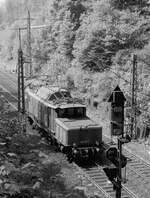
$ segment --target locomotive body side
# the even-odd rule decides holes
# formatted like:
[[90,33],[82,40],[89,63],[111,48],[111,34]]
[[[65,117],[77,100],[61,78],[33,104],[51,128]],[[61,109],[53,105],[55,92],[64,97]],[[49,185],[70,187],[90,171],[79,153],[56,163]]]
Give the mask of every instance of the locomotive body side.
[[48,103],[44,101],[38,97],[33,93],[29,90],[26,90],[25,95],[26,93],[26,112],[28,116],[32,121],[33,122],[41,128],[45,130],[46,132],[55,134],[55,118],[57,118],[57,108],[55,106],[51,105]]

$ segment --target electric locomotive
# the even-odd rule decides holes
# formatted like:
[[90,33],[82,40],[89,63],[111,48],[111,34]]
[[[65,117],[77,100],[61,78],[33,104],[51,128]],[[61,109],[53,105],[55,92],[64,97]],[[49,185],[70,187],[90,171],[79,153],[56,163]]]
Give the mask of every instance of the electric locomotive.
[[26,112],[28,116],[30,122],[39,127],[45,133],[47,138],[49,142],[56,145],[59,149],[67,155],[69,161],[88,160],[94,160],[97,152],[99,151],[100,146],[102,142],[102,128],[92,120],[86,115],[86,106],[78,99],[72,97],[70,93],[66,89],[55,86],[48,86],[44,85],[40,86],[33,86],[29,85],[25,90]]

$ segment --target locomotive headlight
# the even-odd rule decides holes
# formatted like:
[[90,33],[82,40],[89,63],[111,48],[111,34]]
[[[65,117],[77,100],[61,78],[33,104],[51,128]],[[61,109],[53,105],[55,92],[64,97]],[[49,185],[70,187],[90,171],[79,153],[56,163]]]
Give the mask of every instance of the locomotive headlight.
[[73,147],[76,148],[77,146],[77,144],[75,143],[73,143]]
[[101,150],[98,148],[96,148],[96,151],[99,152]]
[[84,150],[86,154],[88,154],[88,150],[86,149]]
[[74,154],[77,154],[78,152],[75,148],[73,151]]

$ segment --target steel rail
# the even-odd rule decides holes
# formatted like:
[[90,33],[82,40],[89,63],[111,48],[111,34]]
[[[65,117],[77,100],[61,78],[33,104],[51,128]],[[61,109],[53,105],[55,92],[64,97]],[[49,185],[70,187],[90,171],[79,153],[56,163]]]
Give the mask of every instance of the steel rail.
[[[143,163],[144,164],[148,166],[149,167],[150,167],[150,163],[138,155],[133,153],[132,152],[132,151],[125,146],[123,146],[123,151],[124,151],[135,157],[135,159],[137,159]],[[104,137],[110,141],[111,140],[109,136],[103,135]],[[107,143],[105,143],[106,146],[111,146]],[[114,141],[112,142],[116,144],[116,141],[112,140]]]
[[134,167],[133,169],[129,164],[128,169],[133,172],[144,180],[145,180],[150,183],[150,180],[149,179],[145,177],[137,171],[135,169],[134,171]]
[[130,190],[129,191],[129,187],[128,189],[123,183],[122,185],[123,189],[130,194],[131,194],[131,196],[135,198],[140,198]]
[[[9,78],[7,78],[7,82],[11,82],[11,85],[13,83],[16,86],[17,80],[16,79],[14,79],[14,77],[12,78],[12,76],[11,73],[9,73],[5,71],[2,71],[2,73]],[[15,77],[15,78],[17,78]],[[11,80],[10,79],[11,78]]]
[[14,94],[10,93],[10,91],[5,88],[1,85],[0,84],[0,89],[1,87],[3,91],[4,90],[5,93],[7,93],[16,100],[18,100],[18,99]]
[[[149,183],[150,183],[149,177],[147,177],[147,173],[144,173],[145,169],[148,173],[148,170],[150,173],[150,164],[144,161],[137,156],[133,154],[131,152],[125,151],[129,153],[129,155],[132,155],[127,157],[131,157],[131,160],[133,160],[132,166],[129,162],[128,165],[128,169],[133,172],[137,175],[143,179],[143,181],[145,181]],[[140,164],[136,164],[136,163],[137,162]],[[134,162],[134,160],[135,161],[135,165]],[[138,165],[138,167],[136,166]],[[149,175],[150,177],[150,174]]]
[[[126,148],[126,146],[124,146],[123,149],[123,154],[127,155],[128,158],[132,160],[133,163],[132,164],[128,163],[128,167],[132,174],[133,173],[134,173],[141,178],[142,178],[141,184],[142,183],[144,184],[146,182],[150,183],[149,177],[150,175],[149,173],[147,178],[147,173],[150,172],[150,166],[149,162],[148,162],[138,155],[133,153],[132,152],[130,149]],[[105,143],[104,146],[106,148],[110,146],[109,143]],[[130,191],[129,188],[126,187],[126,185],[122,185],[126,190]],[[108,139],[109,141],[110,139],[110,138],[106,136],[104,137]],[[113,140],[114,144],[115,143],[117,142]],[[145,171],[147,172],[144,172]],[[136,195],[135,196],[136,198]]]
[[84,175],[84,177],[88,179],[95,187],[96,185],[96,189],[97,187],[103,195],[107,198],[112,198],[107,192],[94,181],[84,170],[75,163],[73,163],[79,171],[80,172]]
[[150,168],[150,163],[148,162],[144,159],[138,155],[133,153],[132,154],[132,150],[131,152],[128,148],[124,147],[123,150],[126,150],[124,151],[135,157],[135,159],[137,159]]

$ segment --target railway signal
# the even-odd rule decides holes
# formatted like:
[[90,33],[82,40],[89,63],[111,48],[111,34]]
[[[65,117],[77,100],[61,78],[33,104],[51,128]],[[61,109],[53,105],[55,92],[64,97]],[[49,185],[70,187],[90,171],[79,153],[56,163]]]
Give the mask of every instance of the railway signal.
[[[106,150],[106,155],[107,159],[111,161],[116,167],[119,167],[119,160],[118,155],[119,157],[119,152],[117,148],[115,147],[111,147]],[[121,162],[120,162],[121,164],[121,168],[124,168],[126,166],[127,162],[127,158],[123,155],[121,153],[121,157],[120,158]]]
[[106,152],[106,157],[111,161],[115,158],[117,157],[117,152],[118,152],[116,147],[111,147],[107,149]]
[[[122,144],[127,143],[130,141],[131,141],[129,136],[124,137],[124,104],[126,100],[126,99],[123,93],[118,85],[117,85],[115,89],[113,91],[111,95],[108,100],[108,102],[111,102],[111,117],[110,115],[111,121],[110,119],[111,127],[111,137],[114,136],[118,136],[118,148],[110,147],[106,152],[106,156],[116,167],[116,169],[114,170],[104,169],[105,172],[108,177],[113,184],[114,188],[115,191],[116,189],[116,198],[121,198],[121,187],[122,189],[121,180],[122,180],[121,169],[126,166],[127,162],[127,158],[126,157],[122,155]],[[116,172],[116,176],[115,174]]]
[[111,136],[116,136],[123,135],[124,119],[124,103],[126,100],[124,95],[119,86],[117,85],[115,89],[113,91],[111,95],[108,100],[108,102],[111,102],[111,112],[110,116],[111,122]]
[[[122,189],[121,180],[122,180],[121,169],[125,167],[127,163],[127,158],[123,155],[122,154],[122,144],[127,142],[129,141],[124,138],[120,139],[119,137],[118,140],[118,149],[115,147],[111,147],[106,150],[106,155],[107,159],[111,161],[111,162],[116,166],[112,168],[112,167],[103,168],[104,171],[109,180],[111,181],[113,185],[113,189],[116,190],[116,198],[121,198],[121,187]],[[120,141],[123,140],[123,142]]]

